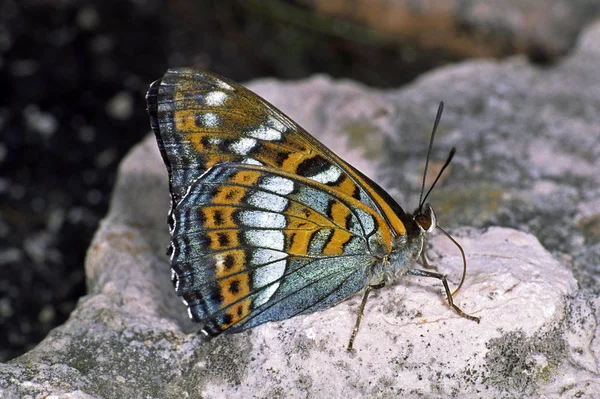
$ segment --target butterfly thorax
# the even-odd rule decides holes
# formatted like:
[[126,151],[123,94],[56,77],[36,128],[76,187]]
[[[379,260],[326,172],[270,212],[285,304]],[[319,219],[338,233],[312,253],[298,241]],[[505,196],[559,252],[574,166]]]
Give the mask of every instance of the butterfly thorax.
[[415,210],[412,215],[408,214],[401,215],[401,218],[406,228],[406,234],[395,237],[392,246],[392,250],[387,256],[385,260],[379,264],[377,269],[374,270],[370,283],[372,285],[377,285],[381,283],[390,284],[397,283],[400,279],[419,259],[428,235],[436,228],[436,218],[431,205],[427,204],[421,209]]

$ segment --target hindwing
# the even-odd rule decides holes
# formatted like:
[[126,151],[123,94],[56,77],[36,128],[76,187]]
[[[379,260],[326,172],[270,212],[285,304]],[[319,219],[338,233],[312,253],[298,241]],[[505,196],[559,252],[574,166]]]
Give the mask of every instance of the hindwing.
[[373,264],[380,262],[390,249],[384,244],[390,241],[389,230],[379,228],[384,223],[379,214],[352,197],[342,195],[323,184],[274,168],[235,163],[217,164],[194,182],[174,210],[175,224],[172,233],[172,265],[177,292],[187,301],[192,319],[204,324],[204,331],[212,336],[225,332],[238,332],[268,321],[280,320],[329,307],[359,290],[366,284]]

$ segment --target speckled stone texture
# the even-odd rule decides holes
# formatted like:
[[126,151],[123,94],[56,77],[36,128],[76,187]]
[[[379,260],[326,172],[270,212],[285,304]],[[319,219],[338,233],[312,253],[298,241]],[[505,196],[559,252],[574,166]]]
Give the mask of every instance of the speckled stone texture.
[[[249,86],[278,106],[346,159],[384,185],[409,211],[417,203],[419,182],[430,129],[439,99],[447,103],[434,153],[434,170],[452,146],[459,148],[453,165],[431,199],[441,225],[451,231],[466,249],[470,270],[457,302],[466,311],[482,317],[481,325],[459,318],[444,302],[439,282],[409,277],[396,286],[377,291],[370,299],[353,354],[344,351],[359,303],[358,296],[324,312],[264,325],[247,332],[200,343],[169,281],[166,216],[168,201],[166,174],[152,136],[137,146],[123,163],[109,213],[89,249],[86,265],[88,295],[82,298],[67,323],[53,331],[36,349],[0,367],[0,397],[131,398],[304,397],[459,397],[463,398],[600,397],[600,315],[600,72],[600,26],[590,27],[573,53],[558,64],[544,69],[531,66],[521,57],[500,62],[478,61],[454,65],[429,73],[410,86],[388,91],[372,90],[350,82],[336,82],[322,76],[286,85],[267,79]],[[429,250],[433,261],[456,285],[461,269],[458,250],[442,236],[433,238]]]

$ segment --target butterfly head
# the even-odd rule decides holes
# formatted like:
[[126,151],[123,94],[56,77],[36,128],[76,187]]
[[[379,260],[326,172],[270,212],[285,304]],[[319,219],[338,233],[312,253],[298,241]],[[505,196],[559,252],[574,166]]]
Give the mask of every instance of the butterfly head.
[[437,226],[436,216],[432,208],[428,202],[423,207],[417,208],[413,214],[413,219],[422,234],[429,233],[433,232]]

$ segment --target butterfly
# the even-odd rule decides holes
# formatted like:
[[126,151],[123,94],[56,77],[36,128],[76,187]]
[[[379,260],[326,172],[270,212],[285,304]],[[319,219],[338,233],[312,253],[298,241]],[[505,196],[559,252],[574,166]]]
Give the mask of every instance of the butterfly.
[[[437,227],[435,213],[422,194],[419,206],[413,214],[406,213],[397,202],[376,183],[340,158],[271,104],[242,86],[208,71],[189,68],[169,69],[162,78],[152,83],[146,97],[151,125],[168,172],[171,203],[168,219],[171,243],[168,251],[176,293],[183,298],[191,318],[202,325],[200,332],[207,338],[244,331],[270,321],[278,321],[328,308],[362,290],[364,294],[347,350],[351,350],[370,291],[396,282],[405,274],[439,279],[443,284],[449,304],[460,316],[479,322],[479,318],[464,313],[453,301],[445,275],[433,271],[411,268],[418,261],[429,267],[423,249],[426,237]],[[438,112],[430,146],[441,115],[442,103]],[[453,149],[443,169],[448,165],[454,153]]]

